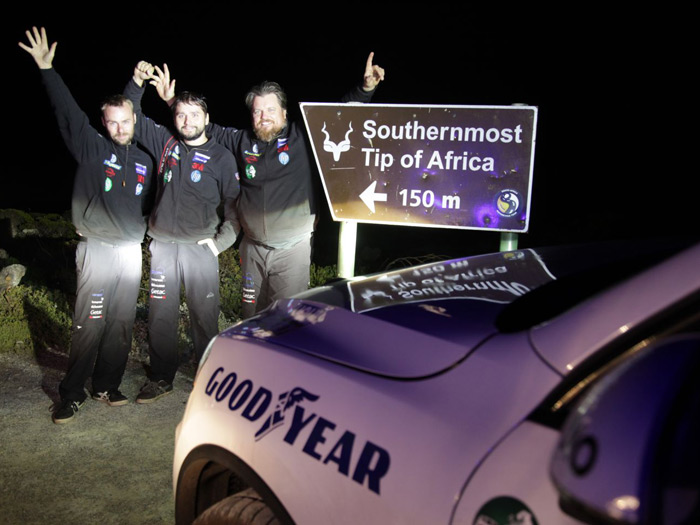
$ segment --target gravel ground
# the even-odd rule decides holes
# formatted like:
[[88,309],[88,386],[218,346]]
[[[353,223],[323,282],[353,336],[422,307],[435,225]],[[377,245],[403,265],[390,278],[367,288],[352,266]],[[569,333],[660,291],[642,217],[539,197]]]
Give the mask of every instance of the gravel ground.
[[193,365],[183,365],[177,375],[172,393],[149,405],[136,405],[133,401],[145,379],[144,364],[131,357],[120,390],[133,402],[121,407],[113,407],[88,399],[74,420],[64,425],[55,425],[51,419],[51,407],[58,399],[57,388],[66,368],[67,356],[43,351],[39,356],[0,354],[0,524],[90,524],[158,525],[175,523],[172,491],[172,459],[175,428],[181,417],[192,385],[194,370]]

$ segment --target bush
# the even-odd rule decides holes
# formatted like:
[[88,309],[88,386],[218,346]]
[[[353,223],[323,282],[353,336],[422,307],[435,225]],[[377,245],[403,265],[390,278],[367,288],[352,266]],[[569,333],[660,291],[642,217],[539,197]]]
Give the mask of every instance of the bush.
[[337,267],[336,265],[326,266],[318,266],[312,263],[310,270],[310,287],[312,288],[323,285],[332,280],[337,278],[338,274]]
[[0,317],[4,320],[0,327],[0,351],[30,354],[49,348],[67,352],[70,344],[72,320],[72,307],[62,292],[41,287],[20,285],[6,291],[3,295],[4,300],[0,300]]
[[[31,214],[16,210],[0,210],[0,221],[7,225],[9,251],[0,262],[4,266],[18,262],[27,267],[27,272],[20,285],[5,292],[4,299],[0,296],[0,351],[34,352],[49,348],[65,352],[69,350],[75,294],[75,277],[74,256],[77,238],[70,220],[60,214]],[[223,330],[241,319],[241,273],[238,249],[230,248],[219,255],[221,310],[219,328]],[[145,358],[148,349],[147,332],[150,265],[150,252],[146,242],[142,246],[143,265],[140,291],[136,310],[132,354]],[[310,287],[320,286],[337,277],[337,266],[320,266],[312,263],[310,273]],[[191,343],[189,335],[189,317],[183,294],[178,331],[180,353],[187,353]]]
[[242,277],[241,273],[239,251],[234,248],[230,248],[219,254],[219,270],[220,282],[221,310],[224,320],[224,324],[230,325],[239,320],[241,316],[241,281]]
[[0,223],[4,224],[3,230],[13,238],[38,237],[48,239],[73,239],[77,238],[74,227],[70,221],[66,216],[54,213],[29,213],[24,211],[13,209],[0,210]]

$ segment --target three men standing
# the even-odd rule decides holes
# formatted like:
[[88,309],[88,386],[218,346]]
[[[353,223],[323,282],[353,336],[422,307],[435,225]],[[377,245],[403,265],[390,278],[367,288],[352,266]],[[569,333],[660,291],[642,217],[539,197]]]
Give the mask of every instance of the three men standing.
[[[95,398],[112,406],[129,403],[118,389],[128,356],[141,272],[141,245],[148,221],[151,257],[149,320],[149,346],[151,374],[136,398],[136,403],[150,403],[170,392],[178,365],[177,334],[181,287],[185,288],[196,358],[200,359],[209,340],[218,333],[219,299],[218,254],[231,246],[242,229],[243,317],[249,317],[277,299],[297,293],[308,288],[312,236],[317,218],[318,195],[309,142],[302,125],[287,121],[287,97],[278,84],[267,81],[251,89],[245,101],[251,113],[252,131],[211,125],[205,98],[187,91],[176,97],[166,65],[164,72],[143,61],[138,64],[123,96],[117,96],[103,106],[103,122],[109,134],[109,140],[92,129],[52,66],[56,43],[49,48],[44,30],[27,31],[29,45],[19,45],[33,56],[41,71],[64,138],[79,164],[73,199],[73,222],[84,241],[77,250],[78,289],[69,370],[60,386],[61,404],[52,417],[57,424],[71,419],[85,400],[84,383],[92,373]],[[172,107],[176,135],[141,114],[143,81],[150,80]],[[378,83],[384,79],[384,70],[374,64],[370,53],[362,83],[342,100],[369,102]],[[135,147],[134,138],[159,162],[155,169],[149,156]],[[155,196],[154,207],[147,207],[152,185]]]

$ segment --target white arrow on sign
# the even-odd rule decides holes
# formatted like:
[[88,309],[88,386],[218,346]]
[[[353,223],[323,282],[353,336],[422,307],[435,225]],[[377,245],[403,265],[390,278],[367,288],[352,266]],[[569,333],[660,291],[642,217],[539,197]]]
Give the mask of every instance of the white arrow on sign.
[[375,193],[375,188],[378,181],[373,181],[360,195],[360,197],[364,203],[365,203],[372,213],[375,213],[375,202],[381,201],[386,202],[387,200],[387,193]]

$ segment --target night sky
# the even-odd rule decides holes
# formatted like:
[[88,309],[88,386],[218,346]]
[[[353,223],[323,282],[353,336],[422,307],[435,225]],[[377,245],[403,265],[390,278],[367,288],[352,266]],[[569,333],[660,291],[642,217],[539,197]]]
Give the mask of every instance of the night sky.
[[[689,71],[696,64],[684,32],[671,21],[655,18],[642,21],[627,16],[615,21],[607,14],[565,15],[549,11],[547,20],[515,12],[478,14],[468,6],[434,2],[421,9],[414,7],[398,13],[387,6],[361,12],[321,14],[299,8],[290,14],[287,4],[270,3],[266,8],[210,8],[203,12],[172,9],[166,17],[149,4],[127,17],[125,6],[91,7],[87,10],[23,7],[3,21],[4,105],[12,117],[4,121],[12,139],[0,199],[0,207],[61,213],[69,209],[74,164],[61,142],[33,59],[16,45],[32,25],[47,27],[49,40],[59,42],[54,65],[94,124],[99,127],[99,103],[105,95],[120,92],[140,59],[168,64],[180,90],[201,91],[208,99],[212,122],[245,128],[249,121],[243,98],[250,86],[264,79],[277,81],[288,91],[291,118],[300,119],[297,102],[334,102],[360,78],[370,50],[388,75],[372,102],[401,104],[502,105],[521,103],[539,107],[529,233],[519,235],[520,247],[621,238],[646,238],[664,235],[698,236],[697,191],[694,146],[683,143],[680,122],[690,120]],[[431,253],[454,256],[498,250],[499,232],[360,225],[357,258],[375,263],[396,257],[416,257]],[[169,124],[169,113],[151,88],[143,100],[144,112],[158,121]],[[323,217],[319,236],[333,258],[336,227],[327,215]]]

